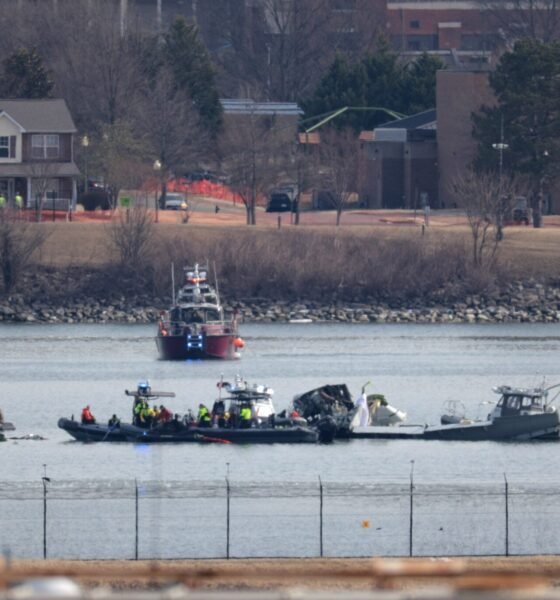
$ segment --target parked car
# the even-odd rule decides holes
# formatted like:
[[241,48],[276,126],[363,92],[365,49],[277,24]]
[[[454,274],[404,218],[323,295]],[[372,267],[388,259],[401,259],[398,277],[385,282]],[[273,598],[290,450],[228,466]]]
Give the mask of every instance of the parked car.
[[526,198],[522,197],[517,197],[516,202],[513,208],[512,213],[512,218],[514,223],[519,224],[524,223],[525,225],[529,225],[530,219],[530,213],[528,203]]
[[165,210],[188,210],[188,204],[184,195],[184,194],[176,192],[167,192],[165,195],[165,199],[164,202],[162,197],[160,200],[160,206]]
[[266,212],[275,212],[296,211],[297,204],[295,187],[290,186],[280,188],[276,188],[271,191],[269,195],[266,207]]

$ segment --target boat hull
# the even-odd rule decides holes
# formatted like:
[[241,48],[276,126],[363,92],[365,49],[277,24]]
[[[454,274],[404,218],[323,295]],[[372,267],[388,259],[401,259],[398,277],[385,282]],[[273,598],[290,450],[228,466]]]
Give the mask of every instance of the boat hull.
[[156,430],[145,432],[140,441],[148,443],[175,443],[187,441],[245,444],[308,443],[316,443],[319,438],[318,433],[310,428],[299,427],[280,428],[262,427],[242,429],[232,428],[190,428],[183,432],[173,433],[160,432]]
[[58,422],[58,427],[64,430],[77,440],[85,442],[121,442],[132,441],[142,434],[144,430],[129,424],[123,424],[118,427],[111,427],[107,424],[83,424],[77,421],[65,418],[60,418]]
[[184,333],[177,335],[157,335],[156,342],[161,359],[166,360],[209,359],[232,359],[236,358],[236,352],[234,341],[237,335],[230,333],[215,333],[203,331],[194,343],[190,334]]
[[79,441],[88,442],[124,442],[147,443],[234,443],[238,444],[309,443],[316,443],[319,437],[317,432],[309,428],[300,426],[283,428],[263,427],[242,429],[232,428],[189,428],[181,426],[174,432],[172,426],[153,429],[145,429],[128,424],[122,424],[118,427],[110,427],[106,424],[82,424],[70,419],[60,418],[57,425]]
[[552,412],[543,414],[506,417],[498,417],[491,421],[452,424],[437,426],[417,426],[411,425],[371,427],[357,428],[350,432],[349,438],[382,439],[415,439],[461,441],[517,441],[559,439],[560,425],[558,413]]

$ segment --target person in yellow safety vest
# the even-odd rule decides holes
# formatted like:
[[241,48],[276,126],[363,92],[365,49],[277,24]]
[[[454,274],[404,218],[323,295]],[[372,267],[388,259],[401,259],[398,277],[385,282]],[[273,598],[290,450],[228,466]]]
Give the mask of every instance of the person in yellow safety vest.
[[155,414],[153,408],[149,406],[150,405],[146,402],[142,413],[142,417],[144,424],[144,426],[150,428],[152,425],[154,421],[154,416]]
[[142,427],[147,427],[148,425],[147,420],[149,408],[148,404],[145,400],[141,400],[136,404],[134,409],[135,415],[135,425]]
[[16,193],[14,200],[15,204],[15,207],[19,210],[21,210],[23,207],[23,198],[20,193]]
[[211,416],[209,411],[207,407],[203,404],[199,404],[199,409],[197,418],[199,427],[210,427],[211,423]]
[[3,193],[0,193],[0,209],[6,208],[5,207],[6,203],[6,199]]
[[240,428],[250,428],[251,426],[252,413],[251,409],[249,405],[243,405],[240,411]]

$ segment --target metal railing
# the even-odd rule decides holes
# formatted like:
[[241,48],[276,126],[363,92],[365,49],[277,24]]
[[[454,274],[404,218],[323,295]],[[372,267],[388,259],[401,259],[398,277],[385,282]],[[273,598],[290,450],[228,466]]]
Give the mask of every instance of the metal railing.
[[441,484],[412,481],[405,482],[347,483],[318,480],[311,482],[292,482],[188,481],[83,480],[77,481],[0,482],[0,550],[16,558],[137,559],[365,556],[450,556],[560,554],[560,511],[555,500],[560,490],[558,484],[510,483],[506,478],[496,483]]

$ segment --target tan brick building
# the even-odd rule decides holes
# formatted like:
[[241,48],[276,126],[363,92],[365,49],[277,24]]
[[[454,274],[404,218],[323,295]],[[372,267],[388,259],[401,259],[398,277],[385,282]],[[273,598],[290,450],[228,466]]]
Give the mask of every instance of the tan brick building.
[[441,70],[437,74],[436,100],[437,112],[437,147],[439,179],[439,190],[440,206],[450,208],[454,207],[458,204],[452,190],[452,181],[471,164],[476,152],[476,143],[472,136],[472,113],[478,111],[483,104],[492,105],[495,101],[488,80],[488,71]]

